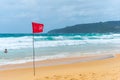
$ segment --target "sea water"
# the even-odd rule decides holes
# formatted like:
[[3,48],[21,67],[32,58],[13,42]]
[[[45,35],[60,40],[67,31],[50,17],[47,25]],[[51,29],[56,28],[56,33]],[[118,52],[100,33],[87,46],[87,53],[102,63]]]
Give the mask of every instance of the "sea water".
[[[120,34],[112,33],[108,33],[104,34],[96,33],[84,34],[85,33],[81,34],[35,34],[34,37],[34,44],[36,61],[39,60],[44,60],[51,59],[68,57],[73,56],[89,55],[98,54],[111,54],[120,53]],[[13,64],[18,64],[22,63],[31,62],[33,57],[33,35],[31,34],[0,34],[0,65]],[[8,50],[8,53],[4,53],[5,48],[6,49]]]

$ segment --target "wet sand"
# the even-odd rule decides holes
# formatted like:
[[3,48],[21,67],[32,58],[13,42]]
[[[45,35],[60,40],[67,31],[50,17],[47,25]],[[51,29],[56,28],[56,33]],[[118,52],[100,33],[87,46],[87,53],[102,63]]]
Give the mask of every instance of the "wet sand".
[[0,66],[0,80],[120,80],[120,54],[116,54],[115,56],[111,54],[110,55],[106,54],[108,55],[95,55],[91,56],[75,57],[66,58],[50,60],[41,61],[37,61],[36,64],[36,76],[33,75],[32,63],[31,62],[29,63],[19,64]]

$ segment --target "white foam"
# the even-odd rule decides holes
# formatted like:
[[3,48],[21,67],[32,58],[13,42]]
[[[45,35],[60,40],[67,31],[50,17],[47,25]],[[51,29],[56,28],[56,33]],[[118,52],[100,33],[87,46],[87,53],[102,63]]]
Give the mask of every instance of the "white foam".
[[[31,57],[28,57],[24,58],[16,60],[12,59],[13,60],[9,59],[1,59],[0,65],[4,65],[13,64],[20,64],[30,62],[34,61],[33,60],[33,58]],[[49,56],[51,55],[47,56],[36,57],[35,61],[39,61],[51,59],[55,59],[67,57],[67,56],[66,52],[65,54],[59,54],[53,55]]]
[[[53,37],[55,40],[46,40],[48,41],[44,40],[41,40],[35,41],[35,47],[50,47],[63,46],[74,45],[89,44],[87,43],[95,44],[104,43],[102,44],[107,43],[111,43],[120,44],[120,34],[111,34],[113,35],[109,35],[97,36],[93,38],[97,38],[95,39],[89,39],[90,35],[89,37],[85,36],[82,37],[83,38],[83,40],[79,40],[71,39],[72,37],[68,37],[68,38],[65,36],[61,36],[55,37],[57,36]],[[6,48],[11,49],[15,49],[28,48],[32,48],[32,37],[30,36],[24,36],[26,37],[22,37],[12,38],[14,37],[6,38],[0,38],[0,41],[1,45],[0,50],[4,50]],[[43,37],[41,36],[37,36],[34,38],[45,38],[43,35]],[[79,36],[74,36],[76,37],[72,36],[74,37],[72,38],[80,37],[82,36],[77,35]],[[98,37],[100,39],[97,39]]]
[[[98,47],[100,43],[101,44],[106,45],[106,43],[109,47],[109,44],[114,44],[116,49],[117,45],[118,47],[116,52],[120,52],[119,50],[118,50],[120,47],[120,34],[111,34],[109,35],[87,36],[74,35],[76,36],[61,36],[63,35],[57,36],[34,36],[36,37],[34,38],[39,40],[35,40],[35,48],[44,47],[48,47],[47,50],[50,47],[58,47],[59,49],[59,46],[66,46],[81,45],[83,46],[87,44],[91,45],[96,44]],[[14,37],[0,38],[0,51],[4,51],[5,48],[10,49],[14,49],[13,51],[16,53],[14,50],[18,49],[23,50],[21,49],[25,50],[24,49],[30,50],[26,48],[32,48],[32,36],[26,36],[24,37]],[[18,64],[23,63],[30,62],[32,61],[32,57],[28,57],[31,55],[26,55],[28,56],[22,59],[16,60],[12,59],[14,60],[9,59],[5,58],[7,59],[2,59],[1,57],[0,61],[1,59],[0,65],[13,64]],[[36,60],[43,60],[57,58],[66,57],[67,55],[63,53],[64,54],[59,55],[58,54],[56,55],[43,56],[42,54],[42,57],[36,57]],[[100,53],[101,53],[101,49],[100,52],[99,51],[95,53]],[[19,57],[19,55],[15,56],[12,57]],[[6,56],[12,55],[14,54],[9,54]],[[88,49],[90,48],[86,47],[84,47]],[[49,38],[52,38],[50,41]],[[83,49],[84,51],[87,49]],[[112,49],[114,47],[113,45]],[[20,52],[18,50],[19,54]],[[88,51],[84,52],[87,53],[87,52]],[[21,53],[21,54],[25,54],[23,53]],[[94,48],[93,50],[95,50]],[[91,53],[93,53],[92,51]],[[4,56],[3,54],[2,56]],[[90,51],[89,52],[90,54]]]

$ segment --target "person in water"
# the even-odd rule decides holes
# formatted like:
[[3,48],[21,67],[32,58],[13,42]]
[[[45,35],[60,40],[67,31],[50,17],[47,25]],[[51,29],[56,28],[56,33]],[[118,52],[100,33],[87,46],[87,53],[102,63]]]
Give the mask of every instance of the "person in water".
[[4,53],[8,53],[8,51],[9,50],[5,49]]

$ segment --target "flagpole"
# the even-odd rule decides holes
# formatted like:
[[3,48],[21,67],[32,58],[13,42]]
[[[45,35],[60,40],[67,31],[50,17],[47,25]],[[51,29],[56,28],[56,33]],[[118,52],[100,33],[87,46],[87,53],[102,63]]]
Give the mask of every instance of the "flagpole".
[[35,54],[34,41],[34,34],[37,33],[43,32],[43,29],[44,25],[39,23],[32,22],[32,26],[33,34],[33,71],[34,77],[36,75],[36,71],[35,58]]
[[34,41],[34,32],[33,35],[33,73],[35,77],[35,66],[36,68],[35,63],[35,54]]

